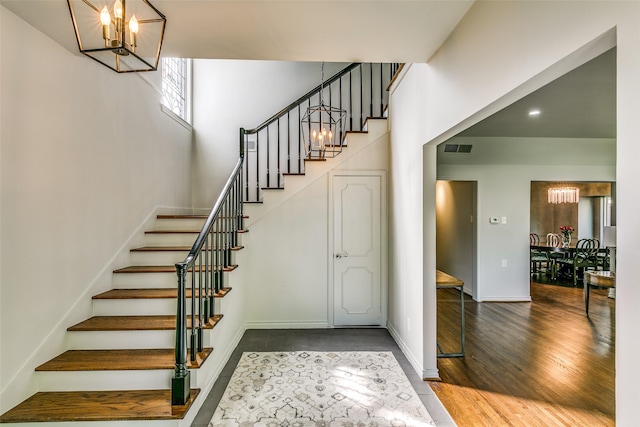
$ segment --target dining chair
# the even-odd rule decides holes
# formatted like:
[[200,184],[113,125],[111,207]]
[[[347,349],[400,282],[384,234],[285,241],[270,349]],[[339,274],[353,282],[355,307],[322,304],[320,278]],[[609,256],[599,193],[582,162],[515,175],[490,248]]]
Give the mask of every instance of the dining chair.
[[573,257],[557,259],[556,261],[561,264],[564,264],[572,268],[574,286],[577,286],[577,273],[579,269],[583,269],[583,273],[590,268],[597,269],[597,254],[599,247],[599,240],[595,239],[579,239],[576,245]]
[[[565,258],[565,252],[549,252],[548,254],[550,263],[551,277],[554,281],[557,277],[557,272],[558,268],[557,261],[559,259]],[[546,236],[546,245],[550,247],[558,248],[562,246],[562,238],[559,234],[555,233],[548,233]]]
[[[530,248],[530,274],[537,274],[544,264],[546,270],[549,271],[549,264],[550,260],[547,252],[536,249]],[[530,239],[530,246],[540,246],[540,240],[539,236],[535,233],[530,233],[529,237]]]

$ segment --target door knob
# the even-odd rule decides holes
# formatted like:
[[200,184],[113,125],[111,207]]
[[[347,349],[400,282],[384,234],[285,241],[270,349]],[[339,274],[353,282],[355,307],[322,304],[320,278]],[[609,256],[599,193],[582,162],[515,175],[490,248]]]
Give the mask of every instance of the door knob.
[[337,253],[336,253],[335,257],[338,259],[340,259],[344,257],[348,257],[348,253],[346,251],[342,251]]

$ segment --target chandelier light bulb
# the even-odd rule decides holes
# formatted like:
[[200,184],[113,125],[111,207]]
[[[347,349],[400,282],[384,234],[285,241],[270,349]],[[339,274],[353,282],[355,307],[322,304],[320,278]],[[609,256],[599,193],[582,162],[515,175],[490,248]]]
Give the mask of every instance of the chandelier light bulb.
[[139,30],[138,21],[134,14],[129,22],[130,33],[137,34]]
[[136,39],[139,28],[138,25],[138,21],[134,14],[129,21],[130,39],[130,44],[133,52],[134,51],[137,44]]
[[103,26],[109,26],[111,21],[111,19],[107,6],[104,6],[100,14],[100,19]]
[[116,18],[121,19],[122,19],[123,15],[122,4],[120,0],[116,0],[115,4],[114,5],[114,14]]
[[105,41],[105,45],[109,44],[110,34],[110,27],[111,19],[107,6],[104,6],[100,14],[100,18],[102,26],[103,34],[103,38]]

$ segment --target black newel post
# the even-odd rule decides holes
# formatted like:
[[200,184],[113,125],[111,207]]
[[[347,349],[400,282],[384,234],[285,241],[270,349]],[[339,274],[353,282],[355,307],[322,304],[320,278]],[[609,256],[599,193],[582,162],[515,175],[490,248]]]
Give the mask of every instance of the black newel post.
[[178,287],[177,310],[176,322],[175,371],[172,380],[172,390],[171,395],[172,405],[185,405],[189,399],[190,395],[190,373],[187,367],[186,324],[186,298],[185,291],[187,267],[185,263],[176,264],[178,278]]

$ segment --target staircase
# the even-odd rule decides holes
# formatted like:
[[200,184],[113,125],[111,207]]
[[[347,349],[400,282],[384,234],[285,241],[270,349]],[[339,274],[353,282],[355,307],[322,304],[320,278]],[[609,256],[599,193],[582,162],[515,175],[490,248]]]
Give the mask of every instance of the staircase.
[[[364,119],[367,102],[362,100],[364,76],[360,64],[354,64],[331,80],[336,85],[357,80],[350,75],[359,69],[360,105],[340,143],[344,150],[339,157],[324,159],[303,159],[302,141],[295,135],[292,140],[268,137],[274,128],[280,136],[280,124],[286,120],[289,127],[293,109],[299,110],[299,100],[255,129],[249,131],[241,130],[240,161],[210,215],[157,215],[154,228],[144,232],[144,245],[130,250],[130,265],[112,271],[112,289],[92,297],[93,316],[67,328],[66,351],[36,368],[38,392],[0,417],[0,424],[57,422],[76,427],[104,427],[112,425],[167,427],[190,426],[206,396],[247,326],[246,311],[260,303],[261,293],[275,291],[264,286],[263,271],[254,266],[239,273],[235,258],[257,259],[269,252],[270,239],[254,242],[256,247],[246,251],[236,236],[246,232],[241,224],[246,217],[261,230],[271,228],[265,218],[335,170],[356,169],[387,169],[388,125],[384,115],[384,79],[393,77],[398,68],[383,69],[382,65],[368,68],[371,98],[368,119]],[[194,353],[190,359],[184,352],[188,344],[185,333],[193,324],[203,330],[197,336],[192,332],[190,349]],[[190,302],[202,296],[207,299],[214,295],[213,307]],[[171,405],[181,386],[185,404]],[[374,92],[379,95],[379,115],[374,120]],[[255,139],[254,159],[247,158],[252,135]],[[189,376],[178,378],[178,366],[182,365]],[[240,285],[234,293],[230,289],[235,277]],[[304,102],[317,95],[318,88],[310,92]],[[201,272],[211,274],[211,282],[202,279]],[[286,260],[278,259],[283,271],[287,271]],[[241,199],[249,209],[244,217]],[[260,153],[266,154],[266,163],[259,161]],[[372,85],[378,69],[379,84]],[[259,143],[261,135],[266,135],[266,143]],[[207,313],[201,323],[198,319],[202,312]],[[176,275],[182,282],[183,286],[177,286]],[[186,305],[179,289],[184,290]],[[206,223],[208,232],[201,232]],[[225,327],[225,313],[229,326]]]
[[[93,421],[126,421],[127,426],[170,426],[187,425],[198,410],[189,411],[194,402],[204,400],[200,390],[211,382],[214,372],[212,363],[208,363],[214,352],[212,345],[216,340],[216,332],[224,322],[222,314],[216,314],[209,318],[204,326],[204,349],[198,353],[195,361],[188,361],[192,385],[190,399],[185,406],[172,406],[170,385],[176,362],[175,353],[176,303],[177,293],[175,264],[184,259],[207,217],[195,215],[157,215],[155,229],[145,232],[145,246],[130,250],[131,265],[114,271],[112,277],[113,289],[92,297],[93,316],[67,329],[68,350],[36,368],[39,392],[0,417],[0,423],[73,422],[94,426]],[[216,313],[220,313],[223,298],[230,294],[231,287],[225,287],[216,293]],[[233,264],[224,269],[230,280],[237,265]],[[242,246],[232,247],[233,252],[241,250]],[[187,298],[193,297],[188,289]],[[186,327],[190,327],[190,315]]]

